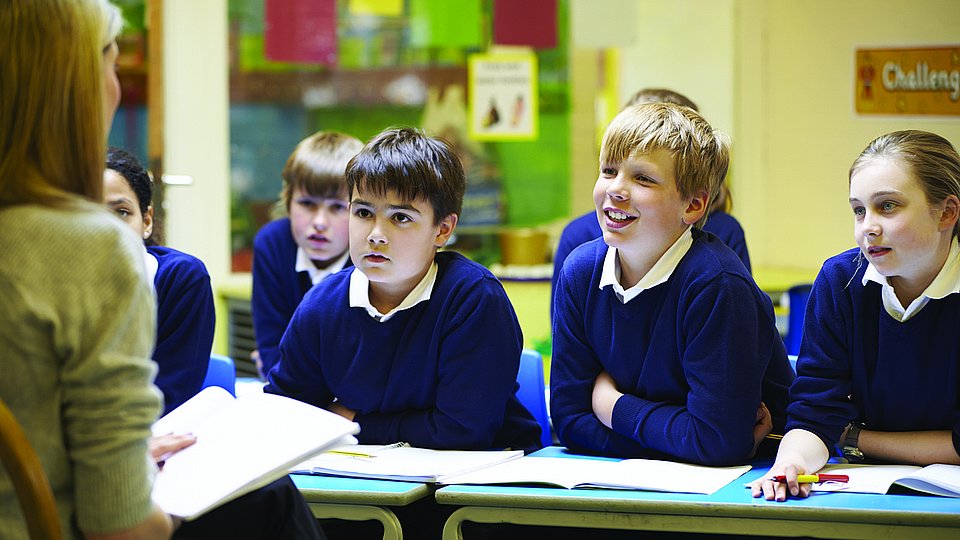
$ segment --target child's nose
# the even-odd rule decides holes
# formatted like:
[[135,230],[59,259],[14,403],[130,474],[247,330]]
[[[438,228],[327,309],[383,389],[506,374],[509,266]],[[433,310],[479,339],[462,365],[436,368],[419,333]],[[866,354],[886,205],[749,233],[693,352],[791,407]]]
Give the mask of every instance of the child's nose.
[[862,229],[864,234],[870,236],[876,236],[880,234],[881,229],[879,221],[871,212],[867,212],[864,218],[862,225]]
[[611,181],[606,191],[607,195],[614,199],[620,200],[624,200],[628,198],[628,194],[624,180],[621,174],[619,175]]
[[387,244],[387,238],[383,231],[383,229],[380,225],[378,221],[374,223],[368,236],[368,242],[371,244]]

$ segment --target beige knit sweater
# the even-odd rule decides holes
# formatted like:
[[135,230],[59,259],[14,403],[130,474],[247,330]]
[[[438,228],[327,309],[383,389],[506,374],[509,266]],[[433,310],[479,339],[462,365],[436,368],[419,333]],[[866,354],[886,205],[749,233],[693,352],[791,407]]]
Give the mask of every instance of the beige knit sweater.
[[[145,277],[140,242],[121,222],[92,204],[80,203],[77,208],[58,210],[31,205],[0,209],[0,395],[21,423],[44,466],[56,498],[65,538],[81,537],[79,531],[106,532],[131,527],[146,518],[151,509],[150,493],[155,469],[147,458],[146,440],[160,407],[160,395],[152,385],[155,367],[150,358],[155,329],[153,296]],[[25,528],[9,476],[0,467],[0,539],[26,538]]]

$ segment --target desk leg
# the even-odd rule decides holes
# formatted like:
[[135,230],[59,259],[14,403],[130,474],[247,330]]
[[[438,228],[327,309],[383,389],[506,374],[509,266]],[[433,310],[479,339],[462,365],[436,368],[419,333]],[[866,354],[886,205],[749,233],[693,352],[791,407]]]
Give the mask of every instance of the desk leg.
[[388,508],[376,506],[327,503],[308,503],[313,515],[319,519],[339,519],[355,521],[365,521],[374,520],[378,521],[383,525],[384,533],[383,540],[402,540],[403,536],[401,525],[396,515]]
[[635,514],[611,512],[464,506],[452,513],[444,525],[442,536],[443,540],[463,540],[462,525],[465,521],[480,523],[504,523],[540,526],[703,533],[776,536],[786,537],[799,536],[818,538],[874,540],[879,538],[956,539],[958,532],[955,528],[901,524],[878,524],[835,521],[818,521],[772,518],[727,517],[694,515]]

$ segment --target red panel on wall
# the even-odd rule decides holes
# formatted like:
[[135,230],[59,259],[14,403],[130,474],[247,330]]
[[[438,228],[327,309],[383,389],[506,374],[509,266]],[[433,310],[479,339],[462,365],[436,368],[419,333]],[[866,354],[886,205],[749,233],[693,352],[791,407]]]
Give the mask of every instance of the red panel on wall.
[[264,49],[267,60],[332,65],[337,63],[336,0],[264,0]]
[[537,48],[552,48],[556,46],[557,38],[557,5],[556,0],[494,0],[493,11],[493,43],[501,45],[510,45],[529,46]]

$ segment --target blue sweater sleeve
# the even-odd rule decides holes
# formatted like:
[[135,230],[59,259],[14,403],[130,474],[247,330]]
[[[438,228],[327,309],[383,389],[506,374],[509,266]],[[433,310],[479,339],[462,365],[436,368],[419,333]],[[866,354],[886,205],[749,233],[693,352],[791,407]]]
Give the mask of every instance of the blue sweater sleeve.
[[405,441],[415,446],[443,449],[490,449],[503,423],[507,402],[514,393],[522,343],[522,335],[516,315],[500,283],[491,277],[483,277],[460,294],[429,300],[443,302],[448,306],[446,320],[437,321],[446,328],[439,346],[439,367],[436,405],[431,409],[358,414],[355,420],[361,425],[360,441]]
[[744,461],[753,448],[753,427],[774,338],[772,312],[766,314],[754,288],[740,275],[721,273],[708,280],[697,281],[699,287],[684,294],[677,315],[677,348],[688,390],[684,400],[658,400],[625,393],[614,406],[612,429],[606,427],[593,415],[592,390],[597,376],[604,368],[594,348],[610,346],[612,350],[626,350],[621,344],[602,344],[603,337],[594,338],[585,327],[590,314],[583,313],[587,288],[596,286],[585,272],[576,273],[564,268],[557,291],[554,327],[554,353],[551,380],[553,421],[561,441],[573,450],[623,457],[666,455],[687,461],[712,465],[723,465]]
[[322,323],[321,318],[304,303],[295,312],[278,348],[284,362],[277,362],[266,375],[267,383],[264,388],[265,392],[283,395],[324,409],[331,404],[334,397],[326,381],[321,363],[321,332],[310,331]]
[[627,394],[621,397],[614,407],[612,424],[615,431],[660,452],[688,461],[710,465],[728,465],[745,461],[753,448],[753,429],[769,355],[760,352],[771,350],[772,333],[763,329],[773,327],[772,314],[763,313],[754,299],[752,287],[739,276],[724,273],[711,280],[700,291],[690,291],[691,302],[682,315],[680,335],[686,336],[682,354],[683,369],[689,388],[685,404],[655,401]]
[[[818,435],[830,451],[839,439],[845,426],[857,417],[857,407],[849,397],[853,391],[851,372],[852,353],[847,343],[852,335],[845,322],[853,320],[852,308],[842,290],[848,283],[833,283],[831,278],[843,278],[842,274],[833,276],[823,268],[815,281],[808,302],[804,319],[803,339],[797,365],[798,375],[790,389],[791,402],[787,409],[788,415],[787,429],[803,429]],[[859,275],[847,278],[848,282],[860,279]]]
[[295,249],[291,250],[280,243],[293,243],[292,238],[285,238],[283,234],[289,235],[286,219],[267,224],[255,238],[252,274],[253,281],[252,286],[251,304],[256,340],[265,375],[279,361],[279,343],[296,308],[296,303],[291,305],[291,287],[297,287],[297,283],[291,283],[291,275],[296,276],[293,269],[295,262]]
[[645,449],[640,443],[613,431],[604,426],[594,414],[592,407],[592,391],[595,380],[603,368],[588,340],[583,310],[585,289],[591,286],[588,280],[578,280],[569,267],[560,272],[554,299],[553,350],[550,381],[551,393],[550,401],[552,421],[560,442],[573,451],[618,456],[634,456],[642,454]]
[[164,414],[175,408],[194,395],[200,390],[208,368],[215,328],[215,309],[209,275],[199,260],[190,257],[178,261],[175,268],[167,269],[163,267],[158,271],[157,282],[158,323],[156,348],[153,357],[158,365],[158,372],[155,383],[164,393]]

